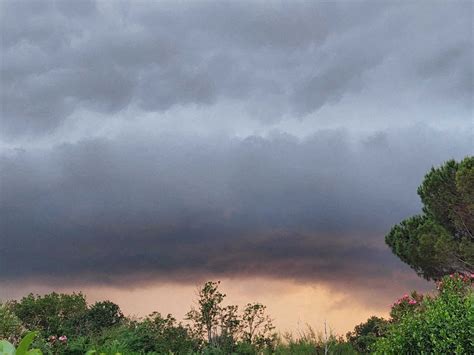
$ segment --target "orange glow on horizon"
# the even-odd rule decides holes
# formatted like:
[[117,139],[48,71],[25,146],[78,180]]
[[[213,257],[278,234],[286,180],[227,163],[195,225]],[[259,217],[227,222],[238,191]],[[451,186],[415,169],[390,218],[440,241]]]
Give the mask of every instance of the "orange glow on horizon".
[[[301,284],[290,281],[254,278],[252,279],[221,279],[221,289],[227,296],[225,300],[225,304],[236,304],[241,307],[250,302],[260,302],[266,305],[268,312],[273,319],[278,331],[282,333],[289,331],[296,335],[306,329],[308,325],[317,331],[322,331],[325,320],[333,332],[338,335],[343,335],[355,326],[373,315],[388,316],[389,306],[382,308],[365,301],[365,295],[355,295],[342,292],[321,284],[311,283]],[[197,299],[196,295],[199,285],[188,285],[168,283],[160,283],[141,287],[121,288],[93,286],[86,286],[81,288],[38,286],[29,285],[16,289],[15,294],[0,293],[2,299],[22,297],[30,292],[42,294],[54,291],[59,292],[75,292],[82,291],[87,297],[89,303],[107,299],[117,303],[126,315],[140,317],[146,316],[155,310],[165,315],[170,313],[180,321],[184,320],[184,316]]]

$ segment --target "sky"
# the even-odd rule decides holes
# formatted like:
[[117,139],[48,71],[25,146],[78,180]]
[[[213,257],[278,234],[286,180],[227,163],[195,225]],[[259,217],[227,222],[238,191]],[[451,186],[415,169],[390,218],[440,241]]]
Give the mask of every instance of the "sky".
[[323,2],[239,1],[18,1],[0,1],[0,105],[0,299],[17,298],[29,292],[71,291],[83,290],[91,300],[111,298],[130,314],[145,315],[153,310],[183,315],[189,308],[198,285],[207,280],[220,280],[231,301],[243,304],[252,301],[266,302],[280,329],[295,330],[307,323],[319,328],[325,319],[337,331],[346,331],[372,314],[386,315],[389,303],[412,288],[426,290],[431,287],[392,254],[383,239],[391,226],[422,210],[416,190],[427,170],[449,159],[460,159],[474,153],[473,106],[473,3],[469,1],[347,1]]

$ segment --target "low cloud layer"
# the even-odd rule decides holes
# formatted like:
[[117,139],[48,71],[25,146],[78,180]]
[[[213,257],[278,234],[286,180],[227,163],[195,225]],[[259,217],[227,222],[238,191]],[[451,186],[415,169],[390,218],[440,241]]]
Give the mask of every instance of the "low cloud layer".
[[415,188],[431,165],[452,157],[460,158],[471,150],[472,134],[450,134],[418,126],[401,131],[383,132],[353,142],[345,131],[324,131],[304,140],[287,135],[241,139],[221,137],[207,138],[137,135],[108,140],[88,140],[44,150],[11,152],[3,156],[0,162],[2,197],[0,280],[11,280],[34,277],[97,283],[116,283],[129,278],[138,283],[156,278],[190,281],[207,277],[259,275],[310,281],[338,282],[368,278],[378,279],[391,278],[402,266],[384,245],[383,236],[392,224],[420,210]]

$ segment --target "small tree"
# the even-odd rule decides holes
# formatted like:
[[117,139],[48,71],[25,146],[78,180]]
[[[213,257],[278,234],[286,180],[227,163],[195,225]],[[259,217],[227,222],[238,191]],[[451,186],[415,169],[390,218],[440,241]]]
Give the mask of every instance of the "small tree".
[[197,333],[202,335],[204,333],[207,339],[208,344],[214,345],[214,340],[217,336],[217,328],[221,322],[222,303],[226,295],[220,292],[218,289],[220,281],[215,282],[211,281],[205,283],[203,287],[199,290],[198,309],[193,308],[186,314],[186,319],[193,322],[193,330]]
[[266,313],[266,306],[260,303],[248,303],[243,312],[242,318],[243,340],[251,344],[254,344],[258,346],[271,345],[275,338],[273,331],[275,328],[273,325],[272,320]]

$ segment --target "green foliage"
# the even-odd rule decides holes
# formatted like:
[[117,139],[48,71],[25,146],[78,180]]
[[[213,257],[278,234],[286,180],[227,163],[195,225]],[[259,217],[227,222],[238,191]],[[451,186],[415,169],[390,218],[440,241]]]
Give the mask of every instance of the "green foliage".
[[198,309],[192,309],[187,313],[186,318],[192,322],[194,332],[199,336],[204,333],[207,339],[208,344],[212,345],[215,344],[218,337],[217,328],[221,319],[222,303],[226,295],[218,291],[219,281],[215,282],[210,281],[205,283],[203,287],[199,290]]
[[46,338],[52,335],[56,336],[65,335],[69,337],[80,334],[84,329],[85,324],[84,319],[87,312],[87,304],[85,298],[81,293],[65,294],[52,293],[42,296],[30,294],[19,301],[12,301],[12,309],[27,329],[39,331],[44,338]]
[[417,273],[425,278],[438,280],[445,275],[457,272],[474,272],[474,157],[467,157],[462,162],[458,163],[453,160],[447,162],[439,168],[434,168],[426,175],[422,184],[418,189],[418,193],[424,205],[423,215],[411,217],[392,228],[385,240],[395,254],[414,269]]
[[424,301],[425,296],[414,291],[410,296],[407,294],[402,297],[395,302],[392,306],[390,313],[392,323],[393,322],[398,322],[403,317],[408,314],[410,314],[416,311],[422,310],[424,306],[423,299]]
[[215,353],[217,348],[227,354],[234,353],[238,348],[240,352],[244,349],[251,348],[255,351],[266,348],[272,348],[276,338],[273,332],[274,328],[271,318],[266,313],[266,306],[259,303],[248,303],[240,316],[238,312],[238,306],[234,305],[224,306],[223,303],[226,295],[219,291],[219,282],[208,282],[203,285],[199,292],[198,309],[193,308],[187,315],[187,319],[191,321],[191,329],[196,338],[202,340],[204,345],[203,350],[208,353]]
[[42,352],[38,349],[29,349],[29,348],[37,334],[36,332],[28,332],[20,342],[16,349],[12,344],[5,340],[0,340],[0,354],[5,355],[42,355]]
[[283,337],[278,339],[274,351],[270,352],[265,351],[264,354],[269,353],[279,355],[293,354],[298,355],[329,354],[334,355],[339,354],[352,355],[357,353],[351,344],[345,341],[341,338],[337,338],[331,334],[325,336],[321,333],[316,333],[309,325],[306,330],[299,333],[298,337],[295,338],[292,334],[287,333]]
[[0,304],[0,339],[4,339],[14,344],[17,344],[25,330],[20,320],[11,309],[8,304]]
[[258,348],[271,347],[275,340],[275,336],[273,332],[275,328],[270,317],[266,313],[266,306],[260,303],[246,304],[242,317],[243,340],[251,344],[255,344]]
[[97,302],[90,307],[87,312],[87,321],[88,325],[92,331],[98,333],[103,329],[112,327],[119,324],[124,318],[119,306],[114,303],[110,301],[103,301],[101,302]]
[[121,325],[107,329],[97,340],[95,346],[97,351],[101,352],[110,353],[122,352],[127,354],[137,352],[166,354],[171,353],[184,354],[198,349],[198,343],[190,334],[187,328],[180,324],[170,315],[163,317],[159,313],[155,312],[141,321],[124,321]]
[[355,327],[354,331],[348,332],[346,336],[348,340],[358,352],[363,353],[369,353],[375,343],[378,339],[386,334],[389,322],[385,319],[374,316],[372,316],[365,322],[360,324]]
[[449,277],[444,277],[438,285],[439,293],[437,297],[425,297],[421,300],[420,305],[402,314],[399,319],[390,326],[386,337],[376,341],[376,354],[432,353],[437,354],[474,354],[474,296],[470,277],[456,274]]

